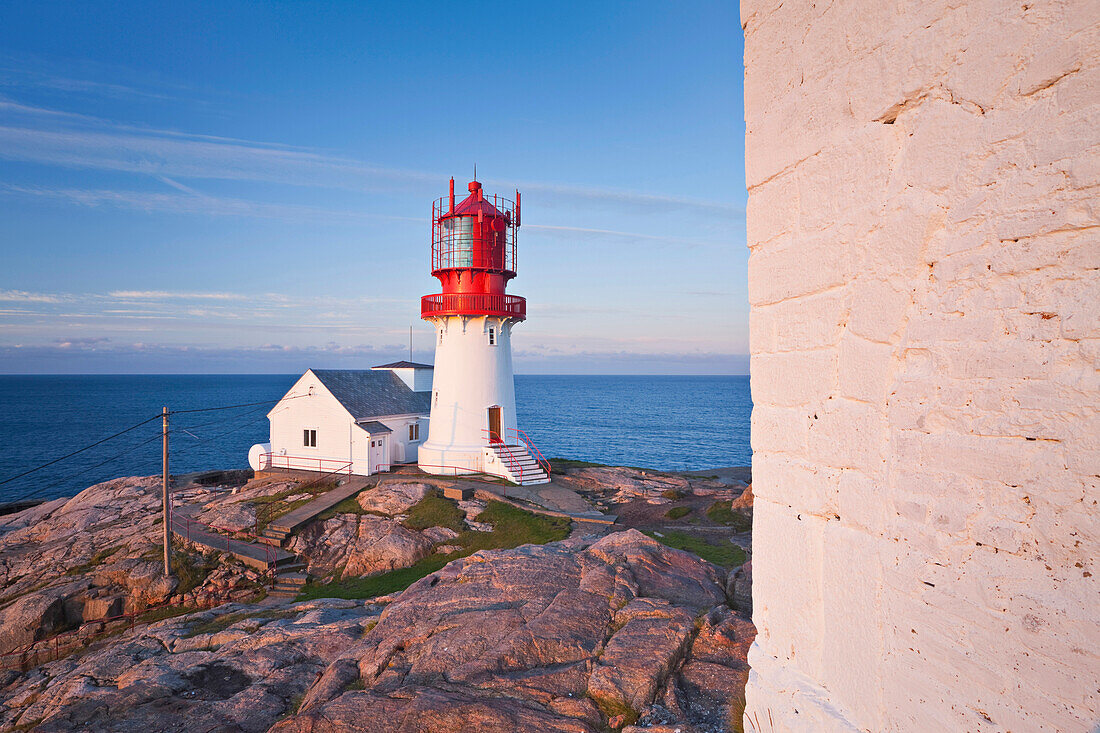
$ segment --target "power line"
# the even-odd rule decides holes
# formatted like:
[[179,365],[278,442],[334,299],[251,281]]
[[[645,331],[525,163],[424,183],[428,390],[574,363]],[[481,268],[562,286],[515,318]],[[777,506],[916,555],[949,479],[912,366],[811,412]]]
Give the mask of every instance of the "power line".
[[[157,414],[141,422],[70,453],[42,464],[23,472],[0,481],[1,486],[72,457],[121,436],[162,417],[162,414]],[[74,478],[132,452],[162,437],[159,433],[153,437],[92,466],[88,467],[45,486],[32,491],[12,501],[19,501],[33,498]],[[168,415],[214,411],[281,403],[291,399],[310,396],[309,393],[271,400],[205,408],[171,411]],[[187,430],[222,422],[224,420],[214,420],[194,425],[186,425],[170,429],[169,433],[187,432]],[[241,429],[267,416],[263,415],[233,429],[215,435],[207,440],[213,440]],[[253,414],[260,410],[252,410],[229,420],[239,419]],[[193,435],[196,439],[203,440]]]
[[12,501],[23,501],[31,498],[35,498],[47,491],[71,480],[92,470],[124,456],[137,450],[142,447],[162,438],[162,434],[158,433],[152,437],[105,460],[66,476],[50,484],[32,491]]
[[278,398],[280,399],[226,406],[169,411],[169,415],[181,414],[210,411],[232,409],[257,405],[262,405],[278,403],[292,399],[309,396],[308,394],[304,394],[291,397]]
[[19,474],[0,481],[0,485],[8,483],[12,481],[76,455],[129,432],[162,416],[156,415],[137,424],[66,455],[43,464]]

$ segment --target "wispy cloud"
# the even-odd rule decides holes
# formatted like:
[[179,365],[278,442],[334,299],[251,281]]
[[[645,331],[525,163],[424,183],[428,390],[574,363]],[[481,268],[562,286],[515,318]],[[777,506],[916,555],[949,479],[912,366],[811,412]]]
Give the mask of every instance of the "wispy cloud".
[[219,292],[149,291],[127,290],[116,290],[108,293],[110,297],[131,300],[166,300],[175,299],[198,300],[243,300],[247,297],[241,294]]
[[57,295],[42,293],[37,293],[20,290],[0,290],[0,301],[7,302],[46,303],[57,303],[62,302],[62,297]]
[[[189,191],[176,178],[264,182],[355,191],[375,191],[398,184],[437,185],[448,179],[444,173],[374,165],[313,149],[268,142],[195,134],[182,131],[134,127],[95,117],[24,104],[10,99],[0,99],[0,111],[54,120],[53,130],[39,125],[0,125],[0,158],[58,166],[151,175],[183,191]],[[539,194],[544,203],[597,204],[650,212],[688,211],[704,215],[737,220],[745,214],[737,204],[675,195],[525,180],[489,180],[490,184]]]

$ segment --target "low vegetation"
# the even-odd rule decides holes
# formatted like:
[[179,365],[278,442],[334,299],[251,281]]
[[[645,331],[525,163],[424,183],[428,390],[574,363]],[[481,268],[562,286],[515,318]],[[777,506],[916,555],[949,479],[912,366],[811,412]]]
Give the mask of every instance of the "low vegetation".
[[676,489],[669,489],[661,493],[661,497],[674,501],[678,501],[684,498],[685,494],[681,491]]
[[669,509],[665,514],[666,517],[674,520],[682,518],[691,513],[692,509],[687,506],[677,506]]
[[690,552],[714,564],[728,569],[740,566],[746,561],[747,555],[743,549],[722,538],[713,543],[702,537],[685,532],[675,531],[667,531],[661,532],[647,531],[646,534],[669,547]]
[[189,629],[183,638],[190,638],[205,634],[214,634],[225,630],[237,622],[250,618],[261,619],[275,619],[288,618],[298,615],[296,611],[285,609],[271,609],[257,612],[242,612],[223,614],[194,626]]
[[708,518],[717,523],[732,527],[737,532],[744,532],[751,531],[752,527],[752,521],[750,517],[732,509],[732,501],[719,501],[711,505],[706,512]]
[[576,468],[599,467],[605,467],[606,464],[597,463],[579,460],[568,459],[559,457],[547,459],[551,465],[553,474],[563,472],[568,469]]
[[465,526],[463,520],[464,514],[453,501],[444,498],[436,492],[431,492],[409,510],[407,519],[402,523],[408,528],[415,530],[421,530],[435,526],[444,527],[461,533]]
[[[259,534],[273,521],[310,502],[317,496],[328,492],[337,486],[336,480],[330,479],[307,485],[296,485],[282,490],[272,495],[255,497],[249,501],[254,505],[257,518],[255,532]],[[288,497],[300,494],[309,494],[308,497],[292,501],[287,501]]]
[[124,547],[121,544],[96,552],[89,560],[84,563],[70,567],[66,571],[66,575],[71,576],[81,575],[105,562],[108,558]]
[[175,552],[172,561],[172,570],[180,582],[174,593],[181,594],[189,592],[202,585],[205,580],[218,565],[220,553],[212,550],[203,555],[197,555],[185,552]]
[[[481,550],[513,548],[523,544],[542,544],[567,538],[570,530],[569,519],[535,514],[502,502],[491,501],[476,520],[493,525],[491,532],[475,532],[458,526],[459,536],[447,543],[461,546],[463,550],[447,555],[432,555],[408,567],[376,575],[321,584],[308,583],[297,599],[336,598],[363,599],[399,592],[420,579],[440,569],[451,561]],[[434,516],[449,521],[452,509],[461,519],[461,513],[452,501],[440,497],[435,499],[416,515],[420,517]],[[423,526],[451,526],[434,522]],[[451,509],[442,508],[442,503],[448,504]]]

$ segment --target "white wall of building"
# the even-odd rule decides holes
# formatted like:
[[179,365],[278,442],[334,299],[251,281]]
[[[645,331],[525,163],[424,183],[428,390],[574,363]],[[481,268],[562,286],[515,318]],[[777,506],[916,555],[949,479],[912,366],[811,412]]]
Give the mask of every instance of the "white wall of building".
[[[389,416],[374,418],[392,431],[384,436],[372,436],[355,422],[351,415],[312,372],[306,372],[291,389],[284,400],[269,413],[271,465],[277,468],[332,471],[352,462],[352,474],[368,475],[376,471],[378,461],[371,461],[370,440],[383,438],[386,442],[385,471],[390,464],[416,461],[417,450],[427,436],[429,421],[417,415]],[[308,429],[317,430],[317,447],[305,445],[303,432]],[[419,440],[410,441],[408,426],[419,423]],[[266,467],[258,464],[255,447],[250,453],[250,463],[255,470]]]
[[755,642],[749,654],[746,731],[1089,731],[1100,721],[1100,596],[1097,592],[1100,476],[1100,254],[1097,203],[1100,179],[1100,41],[1096,2],[1059,2],[781,3],[745,0],[741,13],[745,36],[745,87],[754,506],[753,557]]
[[[500,406],[502,435],[508,441],[517,427],[510,337],[513,321],[504,317],[451,317],[431,319],[436,328],[436,350],[429,439],[419,449],[419,463],[426,472],[449,473],[447,467],[456,466],[475,471],[482,471],[482,449],[488,443],[488,407]],[[489,328],[494,329],[495,344],[489,344]]]

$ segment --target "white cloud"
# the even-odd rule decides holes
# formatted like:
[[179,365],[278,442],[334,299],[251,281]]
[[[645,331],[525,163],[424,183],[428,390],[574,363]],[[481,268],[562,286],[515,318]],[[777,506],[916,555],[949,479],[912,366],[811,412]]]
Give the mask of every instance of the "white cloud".
[[0,301],[9,302],[44,303],[58,303],[62,302],[62,297],[53,294],[37,293],[19,290],[0,290]]

